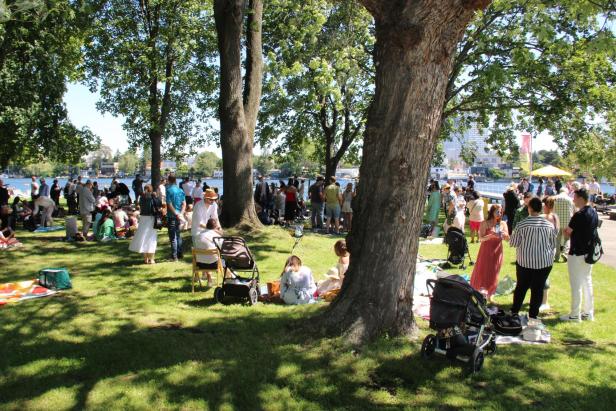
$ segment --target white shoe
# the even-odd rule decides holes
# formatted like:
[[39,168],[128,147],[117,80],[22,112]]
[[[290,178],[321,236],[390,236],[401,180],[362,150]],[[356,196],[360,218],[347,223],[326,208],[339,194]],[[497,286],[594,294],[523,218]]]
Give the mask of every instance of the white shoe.
[[529,328],[533,328],[541,330],[545,329],[545,327],[544,325],[540,319],[533,318],[529,318],[528,321],[528,326]]
[[586,314],[582,314],[581,316],[581,320],[584,321],[588,321],[593,322],[594,320],[594,315],[593,313],[590,313]]
[[581,320],[579,316],[573,316],[569,314],[567,315],[561,316],[560,319],[562,321],[577,322],[577,323],[581,322]]
[[539,308],[539,312],[543,312],[547,311],[551,309],[551,307],[550,305],[546,303],[547,304],[542,304]]

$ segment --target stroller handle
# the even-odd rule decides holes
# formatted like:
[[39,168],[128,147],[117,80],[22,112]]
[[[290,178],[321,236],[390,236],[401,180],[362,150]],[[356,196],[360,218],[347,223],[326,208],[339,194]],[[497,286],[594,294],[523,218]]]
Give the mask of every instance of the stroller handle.
[[436,285],[437,281],[438,280],[433,279],[430,279],[426,280],[426,285],[428,293],[429,296],[431,297],[433,293],[433,291]]

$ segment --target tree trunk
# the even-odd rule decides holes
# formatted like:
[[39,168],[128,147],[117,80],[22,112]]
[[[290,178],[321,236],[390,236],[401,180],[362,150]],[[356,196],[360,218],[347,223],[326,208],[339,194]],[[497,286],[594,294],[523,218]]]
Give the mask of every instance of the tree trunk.
[[361,176],[352,232],[348,239],[351,255],[351,263],[339,296],[319,319],[318,324],[330,332],[343,333],[351,343],[359,344],[385,333],[393,335],[409,335],[416,329],[412,311],[412,294],[418,243],[418,232],[423,212],[425,186],[430,161],[439,131],[440,119],[455,48],[475,10],[490,3],[486,0],[424,0],[401,2],[362,0],[375,19],[376,35],[375,56],[376,76],[375,97],[370,109],[365,133],[363,155],[360,171]]
[[[222,157],[223,155],[223,182],[224,194],[221,221],[224,226],[232,226],[242,223],[251,226],[259,225],[252,194],[252,160],[254,123],[260,97],[261,72],[260,67],[247,62],[251,69],[247,71],[247,101],[244,105],[243,96],[241,65],[241,37],[243,25],[245,0],[214,0],[214,11],[220,57],[220,86],[219,109]],[[246,55],[253,60],[256,58],[261,59],[261,51],[252,49]],[[253,8],[253,14],[260,14],[251,18],[261,22],[262,6]],[[260,23],[255,23],[250,29],[261,31]],[[259,76],[258,83],[251,80],[251,76]],[[250,4],[255,3],[261,4],[261,0],[255,0]],[[257,43],[260,49],[260,33]],[[250,43],[254,45],[257,40],[253,39]]]
[[161,174],[160,166],[161,164],[161,144],[162,136],[160,132],[153,130],[150,133],[151,157],[151,183],[155,192],[160,184]]
[[325,166],[325,174],[326,178],[337,175],[336,174],[336,172],[339,162],[338,158],[334,156],[333,157],[330,155],[326,155]]

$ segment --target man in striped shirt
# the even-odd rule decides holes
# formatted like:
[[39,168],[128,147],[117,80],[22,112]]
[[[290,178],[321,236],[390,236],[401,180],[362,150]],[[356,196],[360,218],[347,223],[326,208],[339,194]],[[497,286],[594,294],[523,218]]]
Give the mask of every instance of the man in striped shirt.
[[561,256],[566,263],[569,249],[569,241],[567,237],[565,237],[564,232],[567,228],[570,220],[575,211],[575,207],[571,198],[568,196],[567,189],[563,187],[560,189],[560,193],[554,198],[554,213],[558,216],[560,223],[560,228],[558,232],[555,258],[555,262],[559,261]]
[[554,250],[556,243],[557,231],[553,225],[540,215],[542,208],[541,199],[534,197],[529,200],[528,207],[529,216],[519,223],[511,236],[510,245],[516,248],[516,270],[517,284],[515,289],[512,310],[512,314],[518,314],[528,290],[530,287],[531,295],[529,314],[529,318],[536,319],[541,305],[545,283],[551,271],[554,260]]

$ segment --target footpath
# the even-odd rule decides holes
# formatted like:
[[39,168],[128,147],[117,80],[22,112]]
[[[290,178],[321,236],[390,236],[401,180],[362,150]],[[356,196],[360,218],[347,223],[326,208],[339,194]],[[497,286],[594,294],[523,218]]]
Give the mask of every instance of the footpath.
[[609,266],[616,269],[616,220],[609,220],[609,217],[607,216],[600,215],[601,220],[603,221],[602,226],[599,230],[599,234],[602,242],[602,245],[605,255],[601,258],[600,262]]

